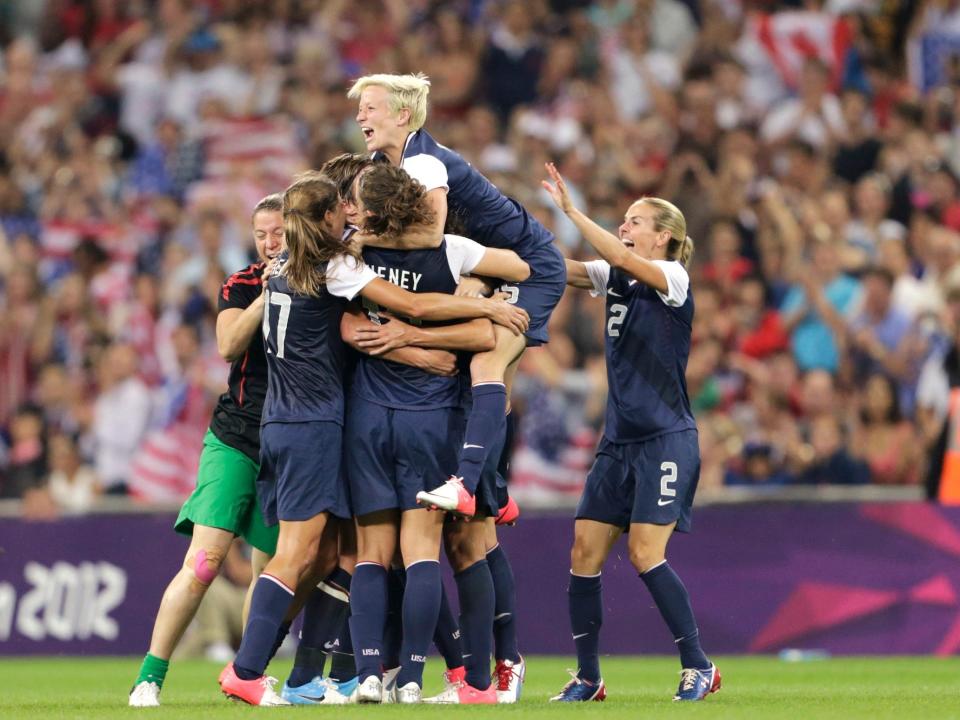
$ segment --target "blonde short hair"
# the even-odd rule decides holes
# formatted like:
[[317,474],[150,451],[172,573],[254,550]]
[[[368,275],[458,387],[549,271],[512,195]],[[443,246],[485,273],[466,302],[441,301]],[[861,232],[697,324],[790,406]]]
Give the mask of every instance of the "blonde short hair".
[[427,99],[431,83],[424,73],[402,75],[390,74],[375,74],[362,77],[355,81],[348,93],[348,98],[358,99],[364,89],[370,86],[381,86],[389,92],[388,106],[392,114],[396,115],[401,109],[406,108],[410,111],[410,119],[409,126],[412,131],[417,131],[425,124],[427,112]]

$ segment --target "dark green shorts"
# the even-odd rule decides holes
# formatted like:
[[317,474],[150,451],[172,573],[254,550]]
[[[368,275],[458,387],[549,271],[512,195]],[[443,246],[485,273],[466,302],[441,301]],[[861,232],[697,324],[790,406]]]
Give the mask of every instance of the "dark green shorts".
[[265,525],[256,495],[256,481],[260,467],[244,453],[223,443],[208,429],[204,439],[204,447],[200,459],[196,488],[183,506],[175,523],[175,531],[191,537],[194,524],[222,529],[242,537],[252,546],[270,555],[275,554],[279,526],[269,528]]

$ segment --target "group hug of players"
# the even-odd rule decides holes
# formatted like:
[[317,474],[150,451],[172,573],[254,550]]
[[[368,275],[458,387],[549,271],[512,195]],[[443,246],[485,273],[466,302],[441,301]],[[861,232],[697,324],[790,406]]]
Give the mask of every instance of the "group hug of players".
[[[251,219],[259,261],[226,279],[218,299],[217,346],[231,365],[228,391],[220,398],[205,439],[197,485],[174,526],[192,539],[182,567],[163,594],[150,645],[130,694],[130,706],[157,706],[171,655],[237,535],[251,543],[254,577],[244,610],[245,626],[240,649],[218,678],[224,695],[255,705],[434,702],[468,704],[515,703],[520,697],[526,668],[517,643],[512,569],[497,539],[496,525],[513,523],[520,512],[505,490],[505,448],[510,447],[509,388],[524,348],[547,343],[547,320],[568,284],[606,297],[605,341],[609,391],[604,433],[577,509],[568,591],[570,622],[579,668],[552,701],[603,701],[607,692],[599,668],[599,634],[602,623],[601,568],[614,542],[627,530],[630,557],[675,639],[683,669],[675,700],[699,700],[720,688],[720,673],[704,654],[686,589],[664,557],[673,530],[688,532],[699,471],[698,437],[684,382],[694,305],[686,267],[693,250],[683,214],[665,199],[643,197],[628,207],[616,237],[574,208],[563,179],[551,163],[543,186],[601,258],[587,263],[563,259],[549,231],[460,157],[424,131],[430,82],[422,75],[373,75],[358,79],[348,94],[359,101],[357,119],[370,155],[340,155],[257,204]],[[301,610],[303,623],[293,670],[279,691],[265,670]],[[432,643],[446,662],[443,693],[422,698],[424,664]],[[454,618],[440,581],[441,544],[454,572],[461,614]]]

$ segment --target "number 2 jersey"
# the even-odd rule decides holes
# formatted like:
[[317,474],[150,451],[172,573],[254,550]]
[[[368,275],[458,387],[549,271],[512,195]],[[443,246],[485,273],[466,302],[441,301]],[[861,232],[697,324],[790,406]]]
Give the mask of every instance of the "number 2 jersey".
[[[219,399],[213,413],[210,429],[216,437],[229,446],[239,450],[255,461],[259,463],[260,433],[260,423],[267,387],[267,368],[262,339],[256,334],[251,340],[243,356],[231,364],[227,391]],[[243,310],[250,306],[262,292],[262,275],[265,265],[260,261],[228,277],[221,288],[218,298],[218,313],[228,309]]]
[[352,299],[368,283],[377,277],[375,272],[348,256],[338,256],[326,264],[326,281],[316,297],[295,293],[289,286],[283,270],[289,256],[285,252],[280,256],[278,270],[268,281],[263,323],[263,332],[268,370],[268,384],[261,423],[327,421],[343,424],[344,406],[343,376],[346,352],[340,333],[340,323],[347,299]]
[[664,434],[696,428],[687,392],[685,373],[689,354],[694,305],[686,269],[677,261],[653,261],[662,268],[667,278],[668,292],[664,294],[636,280],[601,259],[584,263],[594,287],[593,294],[606,296],[605,352],[609,387],[604,436],[613,443],[632,443],[645,441]]

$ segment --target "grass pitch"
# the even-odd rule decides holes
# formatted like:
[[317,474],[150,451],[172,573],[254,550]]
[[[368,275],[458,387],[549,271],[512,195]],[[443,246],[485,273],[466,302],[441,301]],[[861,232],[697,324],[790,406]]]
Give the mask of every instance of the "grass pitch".
[[[101,720],[139,717],[151,720],[215,718],[334,716],[351,720],[370,718],[446,718],[451,714],[478,717],[569,719],[606,716],[612,718],[784,719],[855,718],[921,718],[935,720],[960,719],[960,660],[925,658],[841,658],[788,664],[771,657],[717,658],[723,677],[723,690],[700,703],[672,703],[671,698],[679,678],[675,658],[603,658],[602,665],[609,692],[607,702],[572,705],[548,704],[547,699],[563,685],[573,658],[530,657],[522,702],[514,706],[485,707],[427,706],[364,706],[253,708],[227,701],[220,694],[215,680],[221,666],[201,661],[173,662],[161,698],[163,706],[157,709],[133,709],[126,706],[128,692],[137,671],[140,658],[71,658],[0,659],[0,718],[7,720],[59,718]],[[426,692],[432,694],[440,689],[441,663],[432,659],[426,671]],[[291,663],[278,661],[270,670],[283,680]]]

